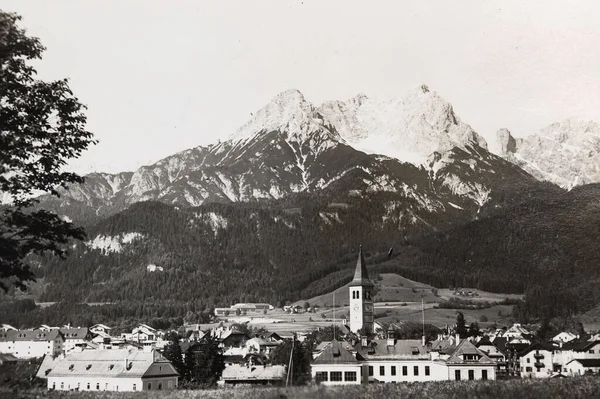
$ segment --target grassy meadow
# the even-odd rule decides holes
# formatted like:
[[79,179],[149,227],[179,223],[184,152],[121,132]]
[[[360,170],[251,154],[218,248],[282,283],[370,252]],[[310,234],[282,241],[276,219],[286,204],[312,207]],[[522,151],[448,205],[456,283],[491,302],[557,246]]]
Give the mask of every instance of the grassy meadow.
[[196,391],[177,390],[169,392],[165,391],[156,391],[133,393],[103,392],[52,392],[36,391],[4,393],[0,392],[2,398],[32,398],[36,397],[97,399],[154,398],[163,398],[186,399],[196,398],[219,399],[301,399],[396,398],[416,399],[425,398],[447,399],[464,398],[490,399],[549,398],[600,398],[600,377],[578,377],[558,379],[522,379],[498,381],[451,381],[403,384],[378,384],[338,387],[327,387],[319,386],[284,388],[237,388]]

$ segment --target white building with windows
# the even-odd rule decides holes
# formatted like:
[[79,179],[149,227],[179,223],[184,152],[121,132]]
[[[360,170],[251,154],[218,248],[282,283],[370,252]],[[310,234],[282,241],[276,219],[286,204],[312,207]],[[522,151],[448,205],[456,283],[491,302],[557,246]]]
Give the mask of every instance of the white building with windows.
[[176,388],[179,376],[172,364],[155,351],[150,351],[119,349],[111,349],[109,350],[88,350],[54,358],[49,356],[44,359],[37,373],[37,377],[47,379],[47,389],[52,390],[109,391],[127,391],[170,390]]
[[42,357],[46,355],[56,356],[64,352],[63,346],[65,341],[63,334],[57,329],[47,330],[36,329],[34,330],[11,330],[0,332],[0,353],[11,354],[20,359],[26,359]]
[[[451,340],[451,344],[437,351],[425,342],[425,337],[421,340],[399,340],[395,338],[393,329],[389,329],[387,339],[376,339],[370,340],[365,336],[361,336],[361,341],[352,345],[346,342],[335,341],[320,344],[311,364],[311,371],[313,379],[320,384],[329,385],[356,384],[375,382],[408,382],[470,379],[471,380],[492,380],[496,378],[496,362],[468,341]],[[369,334],[373,332],[373,304],[371,296],[373,285],[369,278],[361,247],[359,254],[354,278],[350,284],[350,331],[355,332],[362,332]]]

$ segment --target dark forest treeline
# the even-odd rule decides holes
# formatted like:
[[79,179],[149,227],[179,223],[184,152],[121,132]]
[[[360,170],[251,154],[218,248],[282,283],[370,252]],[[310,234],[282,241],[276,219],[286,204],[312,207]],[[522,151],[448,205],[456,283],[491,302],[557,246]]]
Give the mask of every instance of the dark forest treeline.
[[[587,310],[599,302],[600,256],[597,241],[600,236],[600,185],[587,185],[567,192],[546,186],[538,192],[532,190],[519,197],[495,199],[505,206],[484,206],[473,222],[464,222],[464,215],[432,212],[419,206],[414,200],[391,193],[374,193],[366,197],[337,199],[316,195],[269,203],[211,204],[197,208],[181,209],[155,202],[139,203],[88,228],[89,240],[101,235],[114,237],[134,231],[144,237],[123,245],[120,252],[103,252],[78,242],[67,260],[63,262],[50,258],[39,259],[38,273],[46,288],[39,299],[43,301],[90,302],[111,302],[112,307],[92,312],[95,322],[140,317],[178,318],[192,312],[198,316],[214,307],[240,302],[263,301],[278,305],[326,293],[350,281],[359,244],[365,249],[369,266],[373,273],[392,272],[437,287],[471,287],[493,292],[526,294],[526,302],[518,306],[517,313],[523,319],[567,315]],[[38,324],[42,313],[32,310],[12,319],[17,324]],[[161,266],[163,271],[150,272],[145,268],[150,264]],[[211,224],[213,219],[221,220],[216,228]],[[390,215],[390,204],[398,205]],[[387,255],[391,247],[395,248],[391,257]],[[418,217],[411,220],[410,211]],[[84,312],[73,309],[75,315]]]

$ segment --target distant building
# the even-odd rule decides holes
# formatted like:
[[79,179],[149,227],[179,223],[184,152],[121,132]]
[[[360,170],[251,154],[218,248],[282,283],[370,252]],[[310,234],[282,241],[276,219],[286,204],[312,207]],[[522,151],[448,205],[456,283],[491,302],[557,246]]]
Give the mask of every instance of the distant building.
[[582,375],[591,373],[594,374],[600,374],[600,359],[574,359],[565,365],[568,375]]
[[47,379],[47,389],[53,390],[108,391],[135,391],[158,390],[171,390],[177,387],[179,375],[170,362],[161,357],[159,353],[153,350],[149,351],[117,349],[109,350],[88,350],[55,358],[45,357],[38,371],[38,377]]
[[64,351],[63,347],[65,339],[62,333],[57,329],[41,330],[43,329],[36,329],[34,330],[9,330],[4,332],[0,332],[0,353],[11,354],[20,359],[25,359],[42,357],[46,355],[53,356],[57,356]]
[[266,303],[237,303],[229,307],[218,307],[214,309],[214,314],[217,316],[235,316],[238,311],[242,314],[248,314],[259,315],[271,310],[274,310],[274,306]]
[[93,335],[87,327],[79,327],[75,328],[71,327],[64,328],[60,328],[59,330],[62,334],[65,340],[63,347],[63,352],[68,353],[78,348],[82,348],[86,346],[87,342],[92,341]]

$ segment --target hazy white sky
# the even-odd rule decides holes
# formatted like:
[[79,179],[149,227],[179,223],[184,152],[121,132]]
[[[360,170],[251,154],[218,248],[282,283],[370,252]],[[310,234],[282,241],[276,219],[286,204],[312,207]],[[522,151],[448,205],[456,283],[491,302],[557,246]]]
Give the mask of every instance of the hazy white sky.
[[22,25],[31,35],[38,36],[48,49],[38,67],[42,79],[70,77],[72,90],[88,108],[89,128],[101,142],[70,166],[79,172],[131,170],[181,150],[227,137],[276,94],[292,87],[300,90],[311,103],[350,98],[361,92],[374,97],[398,97],[424,82],[453,105],[458,115],[493,144],[497,128],[508,127],[516,137],[531,134],[550,123],[570,117],[600,121],[600,1],[376,1],[186,1],[152,1],[4,0],[0,8],[23,15]]

